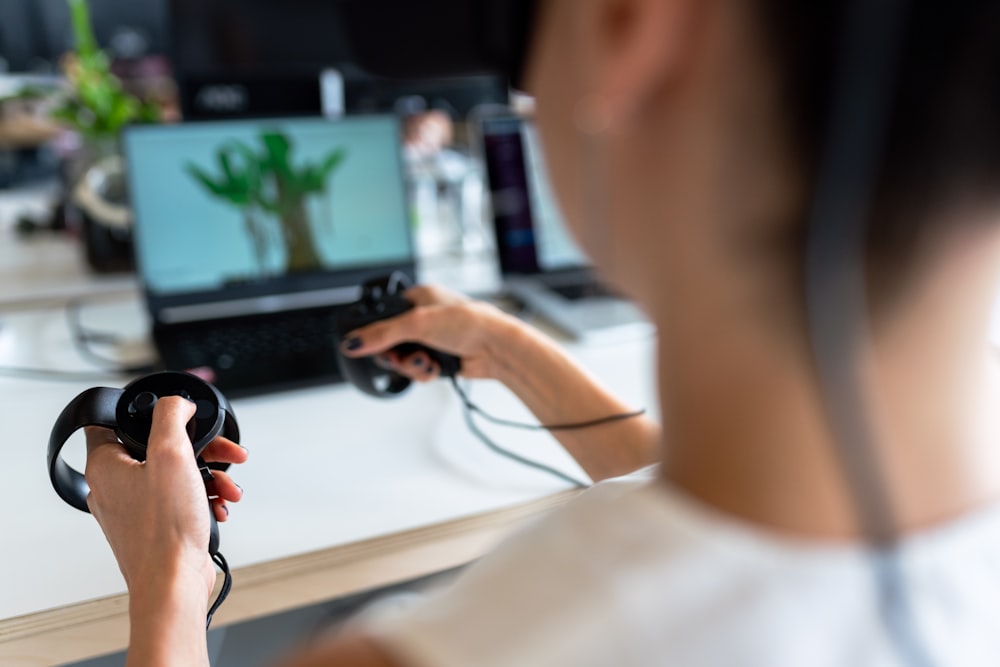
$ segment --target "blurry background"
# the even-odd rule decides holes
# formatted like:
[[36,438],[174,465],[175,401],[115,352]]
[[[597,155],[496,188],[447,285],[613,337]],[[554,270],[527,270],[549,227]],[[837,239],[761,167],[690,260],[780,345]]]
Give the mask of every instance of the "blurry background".
[[[0,6],[0,70],[7,72],[46,74],[58,72],[59,58],[74,47],[69,10],[65,0],[5,0]],[[113,52],[124,58],[166,53],[168,38],[168,0],[147,0],[140,2],[125,0],[93,0],[90,4],[95,33],[99,42]]]
[[[482,170],[471,144],[466,121],[473,114],[505,107],[509,100],[505,81],[487,76],[399,83],[370,76],[355,65],[328,0],[90,0],[86,5],[95,43],[106,55],[106,69],[127,95],[149,106],[125,122],[87,131],[94,107],[72,116],[62,112],[83,96],[79,71],[88,61],[74,31],[73,0],[4,0],[0,5],[0,233],[7,242],[14,233],[22,239],[66,233],[79,240],[87,272],[122,275],[133,269],[128,228],[73,193],[86,172],[115,151],[118,132],[127,122],[173,122],[230,118],[268,118],[390,112],[403,120],[408,189],[418,250],[423,254],[436,255],[489,251],[489,234],[484,232]],[[128,208],[123,184],[116,174],[99,173],[100,197]]]

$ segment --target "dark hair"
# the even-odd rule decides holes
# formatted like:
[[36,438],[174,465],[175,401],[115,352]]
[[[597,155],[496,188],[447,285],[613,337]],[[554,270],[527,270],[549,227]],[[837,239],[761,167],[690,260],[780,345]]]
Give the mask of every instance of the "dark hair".
[[[875,290],[893,292],[918,255],[933,241],[940,210],[959,203],[978,205],[1000,202],[1000,3],[995,0],[910,0],[908,9],[887,143],[883,149],[877,199],[873,202],[868,254]],[[775,63],[801,164],[813,184],[825,139],[832,94],[832,84],[847,3],[835,0],[760,0],[763,39]]]

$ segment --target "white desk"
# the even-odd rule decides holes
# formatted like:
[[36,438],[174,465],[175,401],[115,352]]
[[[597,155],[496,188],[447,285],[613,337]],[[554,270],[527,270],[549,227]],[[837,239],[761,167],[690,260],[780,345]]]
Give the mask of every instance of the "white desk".
[[134,276],[128,275],[97,276],[87,270],[83,247],[65,234],[41,233],[26,239],[19,238],[14,231],[17,218],[24,215],[36,218],[46,218],[58,194],[58,185],[50,184],[37,186],[22,190],[0,190],[0,310],[63,302],[72,298],[134,292],[138,288]]
[[[563,484],[488,452],[464,427],[459,406],[446,383],[415,388],[400,399],[381,402],[342,384],[233,402],[251,458],[234,473],[247,494],[222,529],[222,549],[235,570],[234,592],[217,616],[216,624],[230,623],[412,578],[464,563],[482,553],[518,520],[559,502]],[[0,663],[10,666],[45,665],[79,659],[123,648],[128,638],[124,584],[96,522],[61,502],[49,486],[44,457],[49,430],[58,412],[77,393],[100,382],[51,382],[0,377],[0,445],[4,453],[0,478]],[[60,308],[5,313],[0,335],[0,363],[84,369],[88,366],[75,356]],[[652,407],[652,340],[578,350],[585,364],[631,403]],[[491,428],[488,432],[517,451],[581,474],[550,436]],[[87,323],[141,338],[145,324],[135,299],[93,306],[86,313]],[[500,385],[483,381],[473,386],[473,398],[492,412],[514,418],[531,419],[521,405]],[[68,455],[82,461],[82,436],[70,443]],[[105,384],[119,387],[122,381],[109,378]]]

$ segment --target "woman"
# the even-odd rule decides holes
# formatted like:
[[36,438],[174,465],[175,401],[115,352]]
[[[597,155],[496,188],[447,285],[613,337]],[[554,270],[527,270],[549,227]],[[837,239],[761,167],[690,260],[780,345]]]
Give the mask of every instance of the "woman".
[[[913,2],[906,22],[880,176],[871,204],[867,254],[868,338],[854,362],[867,394],[873,444],[868,454],[879,465],[908,598],[904,613],[875,587],[868,532],[835,455],[847,445],[834,437],[813,355],[804,295],[802,240],[822,156],[837,58],[841,3],[768,0],[551,0],[541,3],[526,73],[555,190],[578,239],[604,274],[639,303],[657,325],[662,430],[641,419],[562,436],[565,446],[597,480],[661,459],[652,482],[630,477],[603,482],[469,568],[451,589],[404,613],[382,618],[291,659],[289,665],[771,665],[998,664],[1000,638],[991,625],[1000,608],[1000,419],[1000,375],[989,339],[989,314],[1000,273],[1000,16],[990,2]],[[140,472],[101,432],[92,431],[87,473],[93,489],[92,506],[113,547],[131,589],[131,665],[206,664],[203,619],[211,584],[201,483],[187,453],[183,425],[191,409],[178,400],[158,403],[147,465]],[[396,358],[387,350],[409,339],[462,356],[467,376],[500,378],[519,394],[543,422],[596,417],[622,408],[546,341],[492,308],[424,287],[409,294],[419,307],[409,314],[350,334],[344,345],[350,355],[385,354],[401,371],[426,380],[437,372],[426,357]],[[213,445],[216,458],[239,462],[244,454],[223,440]],[[240,493],[223,477],[216,515]]]

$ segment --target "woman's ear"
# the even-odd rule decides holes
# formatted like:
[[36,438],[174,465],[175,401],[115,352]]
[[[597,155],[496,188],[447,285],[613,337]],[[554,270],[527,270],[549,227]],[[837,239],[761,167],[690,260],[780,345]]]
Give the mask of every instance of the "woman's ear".
[[689,65],[698,42],[698,21],[706,14],[704,6],[713,0],[582,0],[576,28],[580,80],[585,90],[589,90],[589,103],[600,103],[608,125],[614,127],[626,123],[631,116],[640,112],[648,100],[682,75]]

